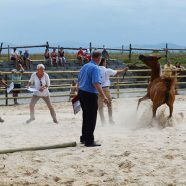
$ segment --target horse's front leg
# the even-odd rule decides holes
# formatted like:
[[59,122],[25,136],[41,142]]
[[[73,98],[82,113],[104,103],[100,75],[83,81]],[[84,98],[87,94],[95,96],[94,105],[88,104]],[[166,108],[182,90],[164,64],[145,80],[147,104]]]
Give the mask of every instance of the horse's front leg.
[[145,96],[139,99],[138,102],[137,109],[138,111],[138,108],[141,102],[150,98],[148,97],[150,96],[146,95]]

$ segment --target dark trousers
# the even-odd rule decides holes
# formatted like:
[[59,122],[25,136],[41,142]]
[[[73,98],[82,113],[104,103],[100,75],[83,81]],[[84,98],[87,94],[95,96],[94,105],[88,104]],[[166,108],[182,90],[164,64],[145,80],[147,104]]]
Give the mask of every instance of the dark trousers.
[[96,124],[97,117],[98,103],[98,95],[94,93],[84,92],[86,91],[79,90],[78,95],[80,102],[83,113],[82,131],[82,136],[80,137],[80,141],[86,143],[84,144],[88,144],[94,142],[94,132]]

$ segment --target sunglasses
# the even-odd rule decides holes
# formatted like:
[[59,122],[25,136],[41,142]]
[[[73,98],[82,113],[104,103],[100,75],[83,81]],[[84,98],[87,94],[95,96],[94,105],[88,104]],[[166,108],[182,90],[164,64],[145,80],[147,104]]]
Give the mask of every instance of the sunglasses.
[[43,85],[41,79],[40,82],[40,86],[42,86]]

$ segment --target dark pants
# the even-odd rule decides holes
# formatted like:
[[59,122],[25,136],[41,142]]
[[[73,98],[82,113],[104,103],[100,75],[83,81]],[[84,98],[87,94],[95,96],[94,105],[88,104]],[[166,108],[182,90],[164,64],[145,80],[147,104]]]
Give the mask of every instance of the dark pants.
[[86,92],[81,90],[79,90],[78,95],[80,102],[83,113],[82,131],[82,136],[80,137],[80,141],[86,143],[84,144],[89,144],[93,142],[94,142],[94,132],[96,124],[97,117],[98,103],[98,98],[97,94],[93,93]]

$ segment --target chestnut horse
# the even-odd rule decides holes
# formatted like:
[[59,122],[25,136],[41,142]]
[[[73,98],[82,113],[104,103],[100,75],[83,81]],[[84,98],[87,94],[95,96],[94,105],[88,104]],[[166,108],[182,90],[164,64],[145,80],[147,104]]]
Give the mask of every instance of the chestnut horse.
[[153,117],[156,117],[156,112],[158,107],[159,107],[163,104],[167,104],[170,112],[169,117],[172,117],[173,107],[174,102],[175,98],[175,78],[171,77],[160,77],[160,63],[157,61],[162,57],[152,56],[147,56],[141,55],[139,56],[139,60],[140,60],[148,66],[151,70],[151,76],[149,84],[147,88],[147,94],[143,97],[139,99],[138,104],[138,108],[141,101],[143,101],[150,98],[153,103],[152,109],[153,113]]

